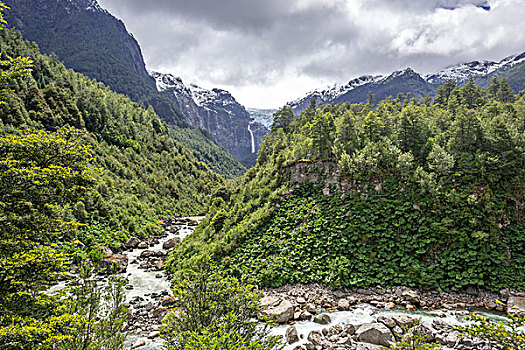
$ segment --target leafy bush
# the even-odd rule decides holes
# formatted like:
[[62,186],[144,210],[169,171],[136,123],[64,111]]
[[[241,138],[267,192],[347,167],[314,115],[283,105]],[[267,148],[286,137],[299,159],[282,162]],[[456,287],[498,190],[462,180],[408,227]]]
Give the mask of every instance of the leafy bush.
[[278,338],[267,335],[268,327],[261,324],[256,320],[260,309],[259,301],[260,293],[256,291],[254,286],[230,277],[225,277],[214,272],[211,263],[211,259],[206,255],[199,258],[191,269],[183,271],[175,280],[174,297],[178,304],[177,308],[168,314],[163,322],[163,338],[165,342],[164,348],[168,350],[219,349],[267,350],[282,348]]

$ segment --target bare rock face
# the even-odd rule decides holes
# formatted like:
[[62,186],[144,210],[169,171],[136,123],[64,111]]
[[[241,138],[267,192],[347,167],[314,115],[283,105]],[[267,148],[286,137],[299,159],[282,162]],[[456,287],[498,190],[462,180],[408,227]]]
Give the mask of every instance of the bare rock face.
[[282,300],[278,305],[262,311],[262,314],[268,316],[276,322],[279,323],[285,323],[293,319],[294,313],[294,308],[291,302],[287,300]]
[[361,325],[355,332],[356,337],[359,341],[372,344],[385,346],[389,346],[393,340],[393,336],[390,330],[384,324],[380,323],[370,323]]

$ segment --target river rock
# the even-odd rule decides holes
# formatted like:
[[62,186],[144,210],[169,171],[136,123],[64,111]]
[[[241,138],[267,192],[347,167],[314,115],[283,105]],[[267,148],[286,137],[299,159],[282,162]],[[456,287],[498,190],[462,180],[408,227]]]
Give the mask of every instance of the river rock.
[[107,247],[103,246],[99,246],[98,248],[98,252],[99,251],[106,257],[113,255],[113,253],[111,249]]
[[160,331],[152,331],[154,332],[150,332],[147,337],[150,339],[153,339],[158,337],[162,334],[161,333]]
[[132,346],[132,349],[135,349],[146,345],[146,341],[143,339],[138,339],[140,340],[135,341]]
[[280,303],[280,298],[275,296],[268,296],[264,297],[260,300],[260,304],[262,308],[266,308],[276,306]]
[[511,312],[525,312],[525,297],[509,296],[507,303],[508,311]]
[[320,346],[322,343],[322,334],[317,331],[311,331],[309,334],[307,339],[315,346]]
[[415,319],[407,315],[395,315],[391,317],[401,328],[405,328],[409,327],[415,323]]
[[164,261],[160,260],[155,264],[155,268],[158,270],[162,270],[164,267]]
[[387,326],[387,327],[391,329],[395,327],[396,326],[396,322],[392,319],[388,317],[384,316],[379,316],[377,319],[378,322],[382,323]]
[[299,341],[299,336],[297,330],[293,325],[286,330],[286,335],[285,333],[286,339],[286,341],[290,344],[292,344]]
[[388,347],[393,339],[392,333],[384,324],[380,323],[370,323],[361,325],[356,331],[355,335],[358,340],[362,342],[378,345],[386,346]]
[[315,315],[313,322],[323,325],[329,324],[331,321],[331,319],[329,315],[325,314]]
[[148,244],[145,242],[140,242],[137,246],[137,248],[141,249],[145,249],[148,248]]
[[147,258],[155,256],[155,252],[148,250],[144,250],[140,255],[141,258]]
[[294,308],[291,302],[287,300],[282,300],[279,305],[270,308],[263,311],[262,314],[268,316],[276,322],[279,323],[285,323],[293,319],[294,313]]
[[348,300],[346,299],[340,299],[337,306],[338,310],[344,311],[348,311],[350,307],[350,304]]
[[126,271],[128,264],[128,257],[125,255],[111,255],[101,260],[100,264],[100,268],[101,268],[103,273],[109,274],[114,272],[121,273]]
[[181,240],[179,237],[175,237],[168,240],[163,243],[163,249],[169,249],[173,248],[173,247],[181,242]]
[[420,298],[419,294],[416,291],[409,289],[402,291],[402,295],[403,299],[412,303],[419,303],[420,299]]
[[354,350],[382,350],[383,348],[382,346],[373,344],[365,343],[356,343]]
[[123,245],[128,249],[134,249],[142,242],[136,237],[131,237],[131,238],[127,240],[127,242]]

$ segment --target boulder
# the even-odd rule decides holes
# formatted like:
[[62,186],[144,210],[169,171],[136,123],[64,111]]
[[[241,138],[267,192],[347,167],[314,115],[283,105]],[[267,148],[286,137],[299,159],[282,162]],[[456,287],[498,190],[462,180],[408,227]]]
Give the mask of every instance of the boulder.
[[420,299],[419,293],[415,291],[410,289],[409,289],[402,291],[402,297],[403,299],[412,303],[419,303]]
[[155,252],[148,250],[144,250],[140,255],[141,258],[147,258],[155,256]]
[[179,237],[175,237],[168,240],[163,243],[163,249],[169,249],[173,248],[173,247],[181,242],[181,240]]
[[303,297],[297,297],[296,301],[297,301],[298,304],[305,304],[306,302],[305,298]]
[[148,248],[148,244],[145,242],[140,242],[137,246],[137,248],[141,249],[145,249]]
[[99,251],[106,257],[113,255],[113,253],[111,249],[107,247],[103,246],[99,246],[98,248],[98,252]]
[[345,311],[349,310],[350,306],[350,304],[348,300],[346,299],[340,299],[337,306],[338,310]]
[[508,311],[511,312],[525,312],[525,297],[510,296],[508,299],[507,303]]
[[101,260],[100,264],[100,268],[101,268],[103,273],[109,274],[114,272],[119,273],[125,272],[127,268],[128,264],[128,257],[125,255],[111,255]]
[[150,332],[147,336],[149,339],[153,339],[158,337],[162,334],[161,333],[160,331],[154,331]]
[[135,341],[132,346],[132,349],[135,349],[146,345],[146,341],[143,339],[138,339],[140,340]]
[[272,319],[277,323],[285,323],[293,319],[294,313],[294,308],[291,302],[287,300],[282,300],[278,305],[270,308],[263,311],[262,314],[268,316]]
[[312,343],[315,346],[320,346],[322,343],[322,334],[317,331],[311,331],[308,336],[308,341]]
[[388,317],[384,316],[379,316],[377,320],[378,322],[382,323],[387,326],[387,327],[391,329],[395,327],[396,326],[396,322],[392,319]]
[[366,343],[356,343],[354,349],[357,350],[383,350],[383,347],[379,345],[372,344]]
[[391,318],[402,328],[406,328],[411,326],[415,324],[415,319],[407,315],[395,315]]
[[326,325],[330,323],[331,321],[331,319],[329,315],[325,314],[315,315],[313,322],[323,325]]
[[262,308],[266,308],[276,306],[280,303],[280,298],[275,296],[268,296],[264,297],[260,300],[260,304]]
[[127,242],[123,245],[128,249],[134,249],[142,242],[136,237],[131,237],[131,238],[127,240]]
[[299,336],[297,330],[293,325],[286,330],[286,335],[285,333],[287,343],[290,344],[292,344],[299,341]]
[[164,262],[161,260],[159,260],[155,265],[156,269],[158,270],[162,270],[164,267]]
[[362,325],[356,330],[355,335],[358,340],[362,342],[378,345],[380,345],[388,347],[393,340],[393,336],[391,332],[388,327],[381,323],[369,323]]

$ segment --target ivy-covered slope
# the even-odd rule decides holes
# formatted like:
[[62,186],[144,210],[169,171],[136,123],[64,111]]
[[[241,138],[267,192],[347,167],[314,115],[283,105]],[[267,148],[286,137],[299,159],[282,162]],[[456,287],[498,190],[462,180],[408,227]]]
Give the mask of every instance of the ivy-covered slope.
[[202,224],[171,257],[171,269],[178,270],[194,257],[205,252],[211,253],[220,268],[233,274],[253,276],[262,286],[278,286],[288,283],[319,282],[333,286],[406,285],[432,289],[458,290],[468,286],[477,286],[496,290],[503,287],[525,288],[525,95],[513,96],[505,82],[499,81],[500,91],[488,92],[469,83],[459,89],[440,89],[434,102],[430,99],[413,100],[388,98],[377,106],[344,104],[317,108],[313,105],[291,122],[292,109],[282,110],[260,152],[258,165],[247,173],[236,187],[218,189],[209,212],[210,219]]
[[154,227],[160,219],[175,215],[200,214],[207,207],[212,189],[223,183],[222,178],[213,172],[203,163],[197,160],[186,146],[170,137],[170,129],[154,112],[152,108],[145,110],[125,96],[115,93],[100,83],[67,69],[55,58],[40,54],[36,45],[25,42],[17,31],[3,29],[0,33],[0,51],[3,55],[29,57],[33,62],[31,77],[16,81],[12,91],[1,97],[6,102],[0,105],[0,127],[2,133],[9,133],[15,128],[26,126],[53,131],[68,124],[85,132],[85,141],[92,146],[94,156],[93,165],[101,169],[96,190],[75,205],[64,209],[63,215],[67,218],[74,217],[82,223],[98,224],[117,232],[121,240],[131,235],[143,235],[154,232]]

